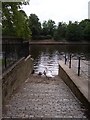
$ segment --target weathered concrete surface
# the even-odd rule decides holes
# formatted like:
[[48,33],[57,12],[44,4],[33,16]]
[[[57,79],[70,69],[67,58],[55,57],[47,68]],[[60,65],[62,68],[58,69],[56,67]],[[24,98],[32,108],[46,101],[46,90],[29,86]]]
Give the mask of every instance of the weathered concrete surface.
[[[84,60],[80,60],[80,77],[87,81],[90,79],[88,79],[89,75],[89,68],[90,64],[89,61]],[[78,73],[78,62],[77,58],[72,58],[71,63],[71,69],[75,74],[76,76]],[[68,60],[66,65],[69,66],[69,62]]]
[[4,73],[3,72],[2,81],[2,97],[3,105],[6,101],[7,103],[7,100],[11,95],[15,89],[21,85],[29,76],[29,73],[30,75],[33,69],[33,61],[30,55],[26,58],[23,58],[21,59],[10,68]]
[[32,76],[28,79],[22,85],[15,93],[5,106],[3,106],[3,118],[11,118],[9,117],[16,118],[70,118],[87,118],[86,113],[85,115],[86,110],[84,107],[77,99],[65,83],[57,76],[58,77],[48,79],[44,77],[36,76]]
[[74,69],[68,69],[70,68],[66,65],[65,65],[63,61],[60,61],[59,64],[59,75],[70,88],[73,92],[78,98],[80,100],[89,108],[90,108],[90,104],[89,93],[89,86],[88,85],[90,81],[88,79],[84,79],[86,78],[82,76],[78,76],[75,72],[75,71],[72,70]]
[[2,116],[2,79],[0,75],[0,120],[1,120]]

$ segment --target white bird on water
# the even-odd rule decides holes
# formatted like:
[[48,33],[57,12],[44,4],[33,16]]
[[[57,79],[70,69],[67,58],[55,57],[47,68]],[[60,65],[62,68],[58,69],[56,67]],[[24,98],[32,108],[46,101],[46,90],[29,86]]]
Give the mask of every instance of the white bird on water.
[[47,67],[45,67],[45,69],[43,73],[47,78],[51,78],[55,76],[52,75],[52,71],[50,69],[49,71]]

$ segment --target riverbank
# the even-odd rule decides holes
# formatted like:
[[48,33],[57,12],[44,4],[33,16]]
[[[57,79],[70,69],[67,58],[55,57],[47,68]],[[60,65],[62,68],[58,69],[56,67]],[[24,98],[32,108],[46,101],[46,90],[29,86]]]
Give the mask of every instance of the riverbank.
[[86,45],[90,44],[90,42],[82,41],[84,42],[72,42],[62,41],[58,42],[60,41],[48,40],[37,40],[39,41],[35,40],[37,41],[30,41],[29,44],[32,45],[44,45],[42,44],[47,45]]

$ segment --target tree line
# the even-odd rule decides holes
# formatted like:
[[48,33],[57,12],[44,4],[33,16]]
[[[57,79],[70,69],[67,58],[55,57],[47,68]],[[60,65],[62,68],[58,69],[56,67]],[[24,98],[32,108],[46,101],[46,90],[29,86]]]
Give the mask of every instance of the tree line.
[[30,14],[29,18],[21,8],[22,5],[25,4],[27,5],[29,3],[24,3],[20,2],[16,3],[11,2],[5,2],[7,3],[2,3],[2,35],[5,36],[14,36],[19,37],[26,38],[34,40],[38,40],[53,39],[57,41],[61,41],[65,40],[70,41],[88,41],[89,43],[90,37],[90,20],[88,19],[82,20],[81,22],[75,21],[76,22],[69,21],[69,23],[67,24],[64,22],[59,22],[57,26],[55,23],[56,22],[50,19],[47,21],[45,21],[41,24],[37,15],[35,14]]

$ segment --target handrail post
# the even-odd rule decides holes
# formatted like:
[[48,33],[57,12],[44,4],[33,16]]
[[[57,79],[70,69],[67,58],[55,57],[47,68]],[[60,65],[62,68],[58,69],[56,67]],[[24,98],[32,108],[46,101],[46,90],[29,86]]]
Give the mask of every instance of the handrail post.
[[4,58],[4,66],[6,69],[7,65],[7,42],[5,45]]
[[4,57],[4,64],[6,69],[7,65],[6,58],[7,60],[6,56],[6,52],[5,50]]
[[65,65],[67,61],[66,53],[65,56]]
[[69,68],[71,68],[71,55],[70,53],[69,64]]
[[80,57],[79,55],[78,64],[78,76],[80,76]]

